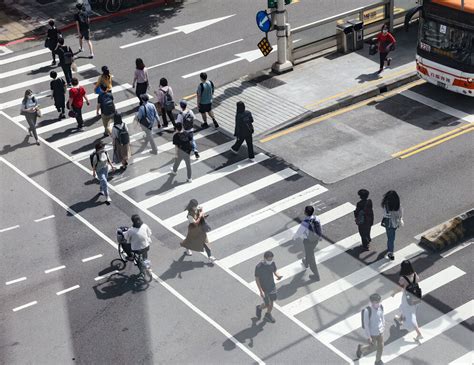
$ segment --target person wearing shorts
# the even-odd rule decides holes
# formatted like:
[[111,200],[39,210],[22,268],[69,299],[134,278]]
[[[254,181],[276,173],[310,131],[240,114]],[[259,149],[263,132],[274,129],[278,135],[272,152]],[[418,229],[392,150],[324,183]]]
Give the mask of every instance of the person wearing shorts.
[[277,298],[277,293],[274,276],[279,280],[283,277],[277,273],[276,265],[273,261],[274,254],[270,251],[266,251],[264,254],[264,260],[256,265],[255,272],[256,283],[264,303],[256,306],[256,316],[259,321],[261,319],[262,309],[267,309],[264,318],[267,322],[275,323],[275,320],[271,314],[274,302]]
[[75,14],[74,18],[76,25],[80,45],[79,52],[83,52],[83,38],[87,41],[90,52],[90,58],[94,57],[92,44],[90,38],[90,26],[89,15],[87,11],[82,3],[77,3],[76,7],[79,11]]
[[204,71],[200,75],[201,82],[198,87],[197,92],[197,96],[198,108],[203,120],[201,127],[204,129],[209,127],[207,120],[207,114],[212,118],[215,128],[220,127],[216,120],[214,114],[212,110],[212,104],[214,89],[214,85],[211,80],[207,80],[208,76]]

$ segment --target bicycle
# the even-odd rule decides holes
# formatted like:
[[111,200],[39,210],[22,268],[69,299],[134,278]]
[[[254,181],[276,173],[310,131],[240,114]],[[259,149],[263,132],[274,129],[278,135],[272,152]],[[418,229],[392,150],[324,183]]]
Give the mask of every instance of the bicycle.
[[99,5],[103,7],[107,12],[111,13],[119,11],[122,8],[123,0],[90,0],[90,4],[94,6]]
[[134,263],[138,268],[140,272],[140,274],[146,282],[150,282],[153,278],[152,276],[151,263],[149,259],[144,259],[141,253],[132,252],[132,256],[129,255],[123,245],[128,245],[128,242],[124,239],[123,233],[127,231],[129,227],[118,227],[117,231],[118,253],[120,258],[125,264],[132,259]]

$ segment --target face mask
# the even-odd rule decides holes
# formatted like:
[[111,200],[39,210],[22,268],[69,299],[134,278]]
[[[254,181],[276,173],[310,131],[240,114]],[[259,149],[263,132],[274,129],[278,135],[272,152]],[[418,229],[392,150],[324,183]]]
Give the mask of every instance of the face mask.
[[388,33],[388,30],[384,29],[382,32],[384,35]]
[[378,309],[380,305],[380,303],[372,303],[372,307],[375,309]]
[[269,259],[265,259],[265,264],[267,265],[271,265],[273,261],[272,259],[268,260]]

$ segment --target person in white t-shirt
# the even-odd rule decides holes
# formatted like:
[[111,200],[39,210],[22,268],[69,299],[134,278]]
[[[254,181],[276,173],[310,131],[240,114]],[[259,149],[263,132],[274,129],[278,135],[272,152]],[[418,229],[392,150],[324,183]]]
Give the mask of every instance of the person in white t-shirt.
[[131,245],[131,251],[141,255],[142,253],[143,259],[147,260],[148,256],[149,247],[151,242],[151,238],[152,232],[148,225],[143,222],[141,218],[138,214],[134,214],[131,218],[132,222],[132,226],[124,233],[124,237]]

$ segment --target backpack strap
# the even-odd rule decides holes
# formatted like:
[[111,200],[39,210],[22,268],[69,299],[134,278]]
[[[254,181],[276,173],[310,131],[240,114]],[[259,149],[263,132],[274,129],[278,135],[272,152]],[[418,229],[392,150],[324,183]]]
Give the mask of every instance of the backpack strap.
[[412,283],[408,278],[408,277],[404,275],[403,278],[409,283],[407,284],[412,284]]
[[366,307],[366,308],[368,312],[369,326],[370,324],[371,317],[372,313],[372,308],[369,306]]

